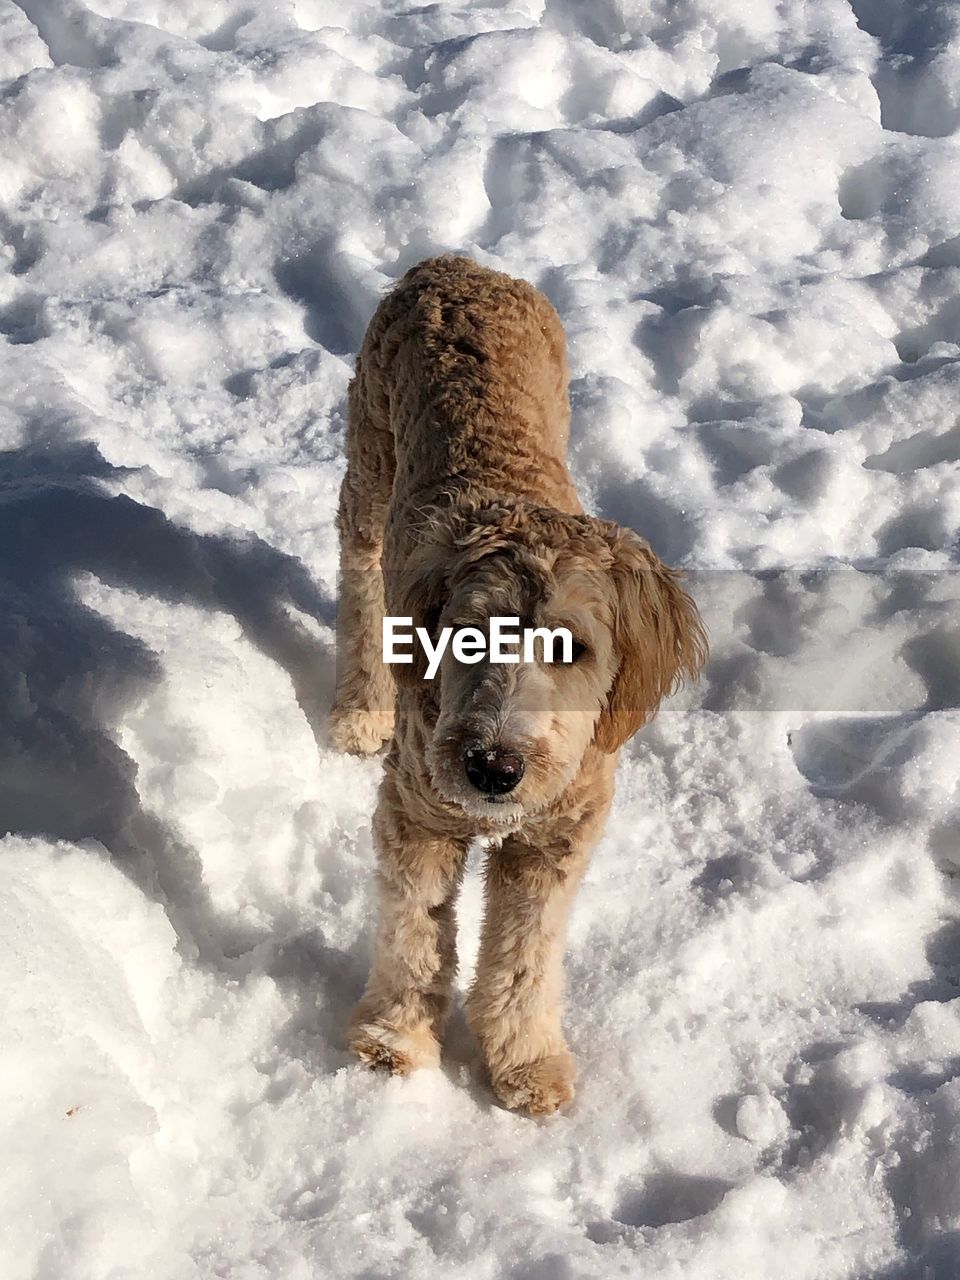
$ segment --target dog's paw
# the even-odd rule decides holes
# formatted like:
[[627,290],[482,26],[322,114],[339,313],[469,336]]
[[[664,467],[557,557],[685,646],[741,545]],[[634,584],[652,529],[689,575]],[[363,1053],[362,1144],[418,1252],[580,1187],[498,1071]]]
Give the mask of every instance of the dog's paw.
[[494,1090],[502,1104],[509,1109],[522,1111],[534,1116],[549,1115],[573,1101],[576,1072],[573,1060],[567,1052],[561,1052],[513,1068],[492,1078]]
[[425,1030],[403,1031],[379,1021],[364,1021],[353,1026],[350,1031],[349,1046],[359,1059],[373,1070],[386,1070],[391,1074],[404,1076],[421,1067],[437,1067],[440,1061],[440,1047],[432,1032]]
[[342,709],[335,708],[329,717],[329,729],[331,740],[336,748],[345,753],[367,755],[376,753],[393,735],[394,721],[393,712],[376,712],[359,709]]

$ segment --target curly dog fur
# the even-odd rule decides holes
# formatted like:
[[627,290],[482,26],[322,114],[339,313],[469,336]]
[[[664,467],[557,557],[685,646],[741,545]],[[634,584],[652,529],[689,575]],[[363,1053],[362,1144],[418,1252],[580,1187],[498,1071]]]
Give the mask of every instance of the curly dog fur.
[[[440,257],[412,268],[382,302],[369,325],[350,388],[347,463],[338,516],[341,556],[337,697],[330,730],[341,749],[371,753],[391,738],[373,826],[378,865],[379,921],[372,973],[349,1030],[351,1047],[365,1062],[401,1073],[437,1062],[456,962],[454,904],[469,844],[476,837],[492,839],[486,862],[486,900],[479,958],[466,1009],[499,1099],[507,1106],[543,1115],[571,1101],[575,1072],[561,1031],[562,953],[566,914],[610,806],[617,752],[684,676],[695,676],[706,655],[705,637],[696,608],[677,578],[634,532],[584,514],[565,463],[569,418],[565,340],[559,317],[544,296],[528,284],[459,257]],[[485,625],[491,616],[519,617],[523,626],[567,626],[578,640],[573,663],[464,664],[445,653],[437,680],[424,681],[422,664],[385,667],[380,652],[383,614],[406,616],[425,627]],[[479,785],[464,764],[477,754],[502,763],[493,783]]]

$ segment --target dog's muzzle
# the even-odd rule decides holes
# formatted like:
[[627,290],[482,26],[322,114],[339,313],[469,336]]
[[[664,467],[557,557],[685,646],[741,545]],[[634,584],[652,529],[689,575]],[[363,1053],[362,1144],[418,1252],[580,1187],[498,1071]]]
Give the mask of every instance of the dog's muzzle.
[[515,788],[523,777],[524,763],[521,755],[499,746],[489,748],[475,747],[466,749],[463,758],[466,775],[472,786],[490,798],[507,794]]

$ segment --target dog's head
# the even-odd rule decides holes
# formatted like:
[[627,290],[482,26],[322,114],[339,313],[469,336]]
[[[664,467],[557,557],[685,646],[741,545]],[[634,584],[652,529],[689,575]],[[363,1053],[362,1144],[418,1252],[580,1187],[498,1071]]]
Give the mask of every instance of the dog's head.
[[568,629],[574,642],[567,662],[556,647],[553,662],[545,662],[543,644],[534,645],[535,660],[510,663],[458,661],[449,643],[434,681],[425,682],[425,662],[418,653],[412,665],[393,668],[400,685],[419,687],[436,717],[426,761],[434,785],[444,799],[476,818],[510,825],[552,803],[573,779],[590,744],[612,754],[655,713],[661,699],[687,676],[695,677],[706,656],[706,639],[697,610],[678,578],[635,533],[609,522],[518,503],[515,507],[490,506],[477,511],[437,510],[427,527],[429,531],[388,594],[389,611],[409,616],[435,640],[444,627],[477,629],[488,635],[491,617],[517,618],[521,628]]

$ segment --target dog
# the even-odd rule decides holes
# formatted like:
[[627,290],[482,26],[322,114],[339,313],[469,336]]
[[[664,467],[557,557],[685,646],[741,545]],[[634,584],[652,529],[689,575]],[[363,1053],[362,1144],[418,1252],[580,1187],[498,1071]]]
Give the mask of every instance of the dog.
[[[373,825],[380,918],[370,979],[348,1029],[350,1047],[364,1063],[400,1074],[438,1063],[456,962],[454,905],[469,845],[478,837],[490,842],[485,869],[485,913],[475,977],[467,1001],[467,1019],[480,1044],[494,1091],[504,1106],[536,1115],[550,1114],[573,1099],[575,1067],[560,1028],[564,919],[610,808],[618,750],[686,677],[695,678],[706,657],[706,637],[698,612],[679,579],[635,532],[584,513],[565,462],[570,416],[565,336],[557,312],[534,286],[461,257],[442,255],[413,267],[381,302],[367,330],[349,389],[346,469],[337,517],[341,551],[337,689],[330,725],[333,742],[346,752],[373,753],[389,742]],[[382,661],[383,616],[407,617],[432,636],[444,626],[485,628],[491,617],[511,617],[528,626],[568,627],[573,639],[569,662],[461,663],[445,651],[436,679],[426,681],[422,656],[392,667]]]

